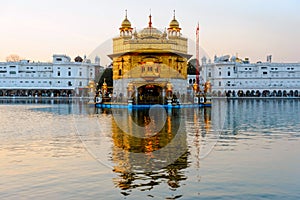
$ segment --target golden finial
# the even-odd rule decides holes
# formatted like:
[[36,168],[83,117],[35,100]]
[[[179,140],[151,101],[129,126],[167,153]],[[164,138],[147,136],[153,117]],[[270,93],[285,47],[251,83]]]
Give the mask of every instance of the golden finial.
[[151,9],[150,9],[149,22],[149,28],[153,27],[152,26],[152,24],[151,17],[152,19],[151,13]]

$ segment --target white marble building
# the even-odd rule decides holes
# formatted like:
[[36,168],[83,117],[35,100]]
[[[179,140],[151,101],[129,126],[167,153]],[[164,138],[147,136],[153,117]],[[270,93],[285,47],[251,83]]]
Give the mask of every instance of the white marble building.
[[[267,62],[250,63],[248,59],[242,60],[235,57],[223,56],[221,57],[215,57],[214,62],[206,62],[207,58],[202,58],[201,67],[200,78],[205,81],[209,80],[212,85],[212,92],[214,96],[279,96],[277,97],[286,96],[300,96],[300,63],[275,63],[271,62],[271,56],[267,56]],[[193,83],[195,77],[190,75],[188,78],[188,84]]]
[[32,62],[28,60],[22,60],[18,62],[0,62],[0,96],[49,96],[47,97],[56,96],[81,96],[86,95],[86,92],[89,81],[94,81],[97,73],[98,73],[104,68],[100,66],[100,59],[96,56],[94,64],[88,59],[82,59],[80,56],[76,57],[74,62],[72,62],[70,57],[65,55],[53,55],[53,62]]

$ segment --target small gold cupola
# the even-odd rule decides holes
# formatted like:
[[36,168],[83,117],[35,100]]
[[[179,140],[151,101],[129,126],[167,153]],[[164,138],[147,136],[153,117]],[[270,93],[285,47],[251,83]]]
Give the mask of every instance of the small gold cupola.
[[173,11],[174,13],[173,18],[169,25],[168,32],[170,37],[171,36],[180,36],[180,32],[181,28],[180,29],[179,23],[176,19],[175,14],[175,10]]
[[127,10],[125,10],[125,18],[122,23],[120,29],[119,27],[120,32],[120,36],[123,37],[132,37],[132,32],[133,28],[131,26],[131,22],[128,20],[127,15]]

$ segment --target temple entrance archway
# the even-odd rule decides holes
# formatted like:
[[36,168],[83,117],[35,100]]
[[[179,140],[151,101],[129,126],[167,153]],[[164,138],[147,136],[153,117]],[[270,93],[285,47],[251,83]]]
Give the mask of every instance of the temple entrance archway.
[[137,103],[140,104],[163,104],[164,102],[163,96],[162,93],[163,90],[161,86],[156,85],[152,84],[149,84],[141,86],[138,89],[138,98]]

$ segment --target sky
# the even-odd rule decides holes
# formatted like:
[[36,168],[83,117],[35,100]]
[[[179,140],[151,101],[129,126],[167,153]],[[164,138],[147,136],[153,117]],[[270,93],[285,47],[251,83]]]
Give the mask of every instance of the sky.
[[[105,1],[101,0],[18,0],[0,0],[1,5],[0,20],[0,61],[4,61],[8,55],[17,54],[22,58],[37,61],[52,61],[52,54],[65,54],[74,59],[77,55],[88,56],[96,52],[100,58],[103,66],[107,65],[110,61],[106,55],[112,53],[111,46],[112,38],[118,36],[120,26],[124,18],[126,9],[133,28],[140,30],[148,26],[148,17],[151,11],[153,26],[161,30],[167,28],[173,17],[173,10],[176,10],[176,17],[182,29],[181,33],[191,41],[190,48],[193,49],[197,24],[200,24],[200,46],[210,58],[223,55],[233,55],[242,58],[249,58],[251,62],[266,61],[267,55],[272,55],[273,62],[300,62],[300,16],[299,12],[300,6],[300,1],[296,0],[188,0],[132,0],[128,1],[114,0]],[[190,54],[195,54],[192,49]]]

